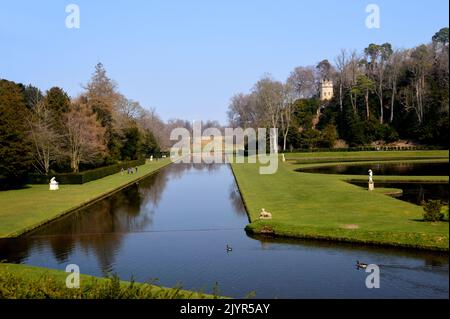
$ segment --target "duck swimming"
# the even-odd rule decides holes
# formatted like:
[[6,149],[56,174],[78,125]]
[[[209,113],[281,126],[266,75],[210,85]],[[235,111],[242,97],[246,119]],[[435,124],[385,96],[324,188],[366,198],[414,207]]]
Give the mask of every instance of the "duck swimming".
[[358,269],[360,268],[365,269],[367,268],[368,264],[357,261],[356,260],[356,265]]
[[232,251],[232,247],[227,244],[226,247],[226,251],[228,252]]

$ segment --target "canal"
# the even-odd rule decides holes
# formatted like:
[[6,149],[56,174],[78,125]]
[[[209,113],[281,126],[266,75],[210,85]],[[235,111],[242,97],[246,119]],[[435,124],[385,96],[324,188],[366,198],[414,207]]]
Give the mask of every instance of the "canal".
[[[323,242],[250,237],[244,230],[248,218],[229,165],[183,164],[173,164],[140,182],[109,197],[16,239],[0,239],[0,260],[64,270],[67,264],[78,264],[82,273],[100,276],[117,273],[122,280],[128,280],[133,276],[136,281],[154,281],[158,284],[169,287],[181,284],[183,288],[211,292],[217,282],[221,295],[243,297],[252,292],[258,298],[449,298],[448,254]],[[368,274],[355,268],[356,260],[379,265],[381,273],[381,289],[367,289],[364,283]],[[226,244],[232,247],[232,251],[226,252]]]

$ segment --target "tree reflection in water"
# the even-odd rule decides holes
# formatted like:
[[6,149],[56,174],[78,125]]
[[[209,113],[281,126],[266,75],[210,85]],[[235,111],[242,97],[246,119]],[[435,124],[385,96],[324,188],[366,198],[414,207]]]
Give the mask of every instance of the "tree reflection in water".
[[[116,254],[121,248],[125,236],[130,233],[152,230],[153,218],[169,181],[177,180],[187,173],[206,172],[213,173],[220,169],[221,164],[193,164],[171,165],[132,185],[108,197],[41,227],[36,230],[16,239],[0,240],[0,260],[17,263],[25,262],[32,252],[45,255],[48,248],[57,262],[61,264],[68,263],[78,249],[86,255],[95,255],[99,265],[103,272],[109,272],[113,269]],[[237,188],[233,183],[230,188],[230,200],[237,213],[246,214]]]

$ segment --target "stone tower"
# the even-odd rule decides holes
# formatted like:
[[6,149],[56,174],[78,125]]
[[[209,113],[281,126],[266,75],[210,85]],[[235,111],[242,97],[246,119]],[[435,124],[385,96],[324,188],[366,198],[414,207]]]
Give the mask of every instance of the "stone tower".
[[323,101],[330,100],[332,99],[334,95],[333,86],[333,81],[326,79],[322,79],[320,82],[320,100]]

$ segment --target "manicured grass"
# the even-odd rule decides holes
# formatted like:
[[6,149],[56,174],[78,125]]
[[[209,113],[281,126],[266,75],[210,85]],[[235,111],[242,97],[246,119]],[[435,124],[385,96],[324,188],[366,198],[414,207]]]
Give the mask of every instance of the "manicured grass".
[[152,284],[136,283],[121,281],[116,277],[106,278],[101,278],[85,275],[80,275],[80,288],[70,289],[66,287],[66,279],[69,274],[63,271],[25,265],[9,264],[4,264],[0,263],[0,299],[4,298],[39,299],[58,298],[69,299],[125,299],[205,299],[218,298],[218,295],[210,295],[199,292],[193,292],[176,288],[170,288],[160,287]]
[[138,167],[138,173],[130,175],[126,174],[122,175],[119,173],[97,180],[80,185],[60,185],[59,191],[49,191],[48,185],[29,185],[25,188],[16,190],[0,191],[0,237],[12,237],[17,236],[42,224],[82,206],[96,199],[101,198],[120,188],[124,187],[165,166],[171,163],[170,159],[163,159],[146,164]]
[[[259,175],[257,164],[231,164],[252,223],[247,226],[247,230],[257,233],[269,233],[280,236],[321,239],[431,249],[449,251],[449,222],[426,223],[421,221],[423,212],[421,207],[384,195],[384,190],[370,192],[364,188],[349,184],[345,180],[356,178],[361,179],[361,176],[353,176],[301,173],[293,171],[300,165],[293,165],[289,162],[284,163],[280,161],[277,173],[272,175]],[[357,152],[350,156],[372,160],[379,158],[370,158],[374,154],[384,153],[384,159],[399,154],[403,157],[407,156],[414,158],[421,156],[443,156],[449,152],[429,151],[419,152]],[[287,154],[287,159],[300,158],[312,161],[311,158],[326,157],[326,153]],[[273,214],[273,220],[258,220],[262,207]],[[404,176],[390,177],[379,176],[376,178],[386,180],[390,179],[403,180]],[[335,158],[348,157],[349,153],[331,153]],[[427,177],[410,177],[411,180],[426,180]],[[442,181],[448,181],[448,177],[441,177]]]
[[444,158],[449,158],[449,151],[368,151],[366,152],[329,152],[307,153],[290,153],[286,154],[286,160],[300,164],[303,163],[341,162],[346,162],[355,160],[358,161],[371,161],[375,160],[379,161],[390,160],[435,159]]

